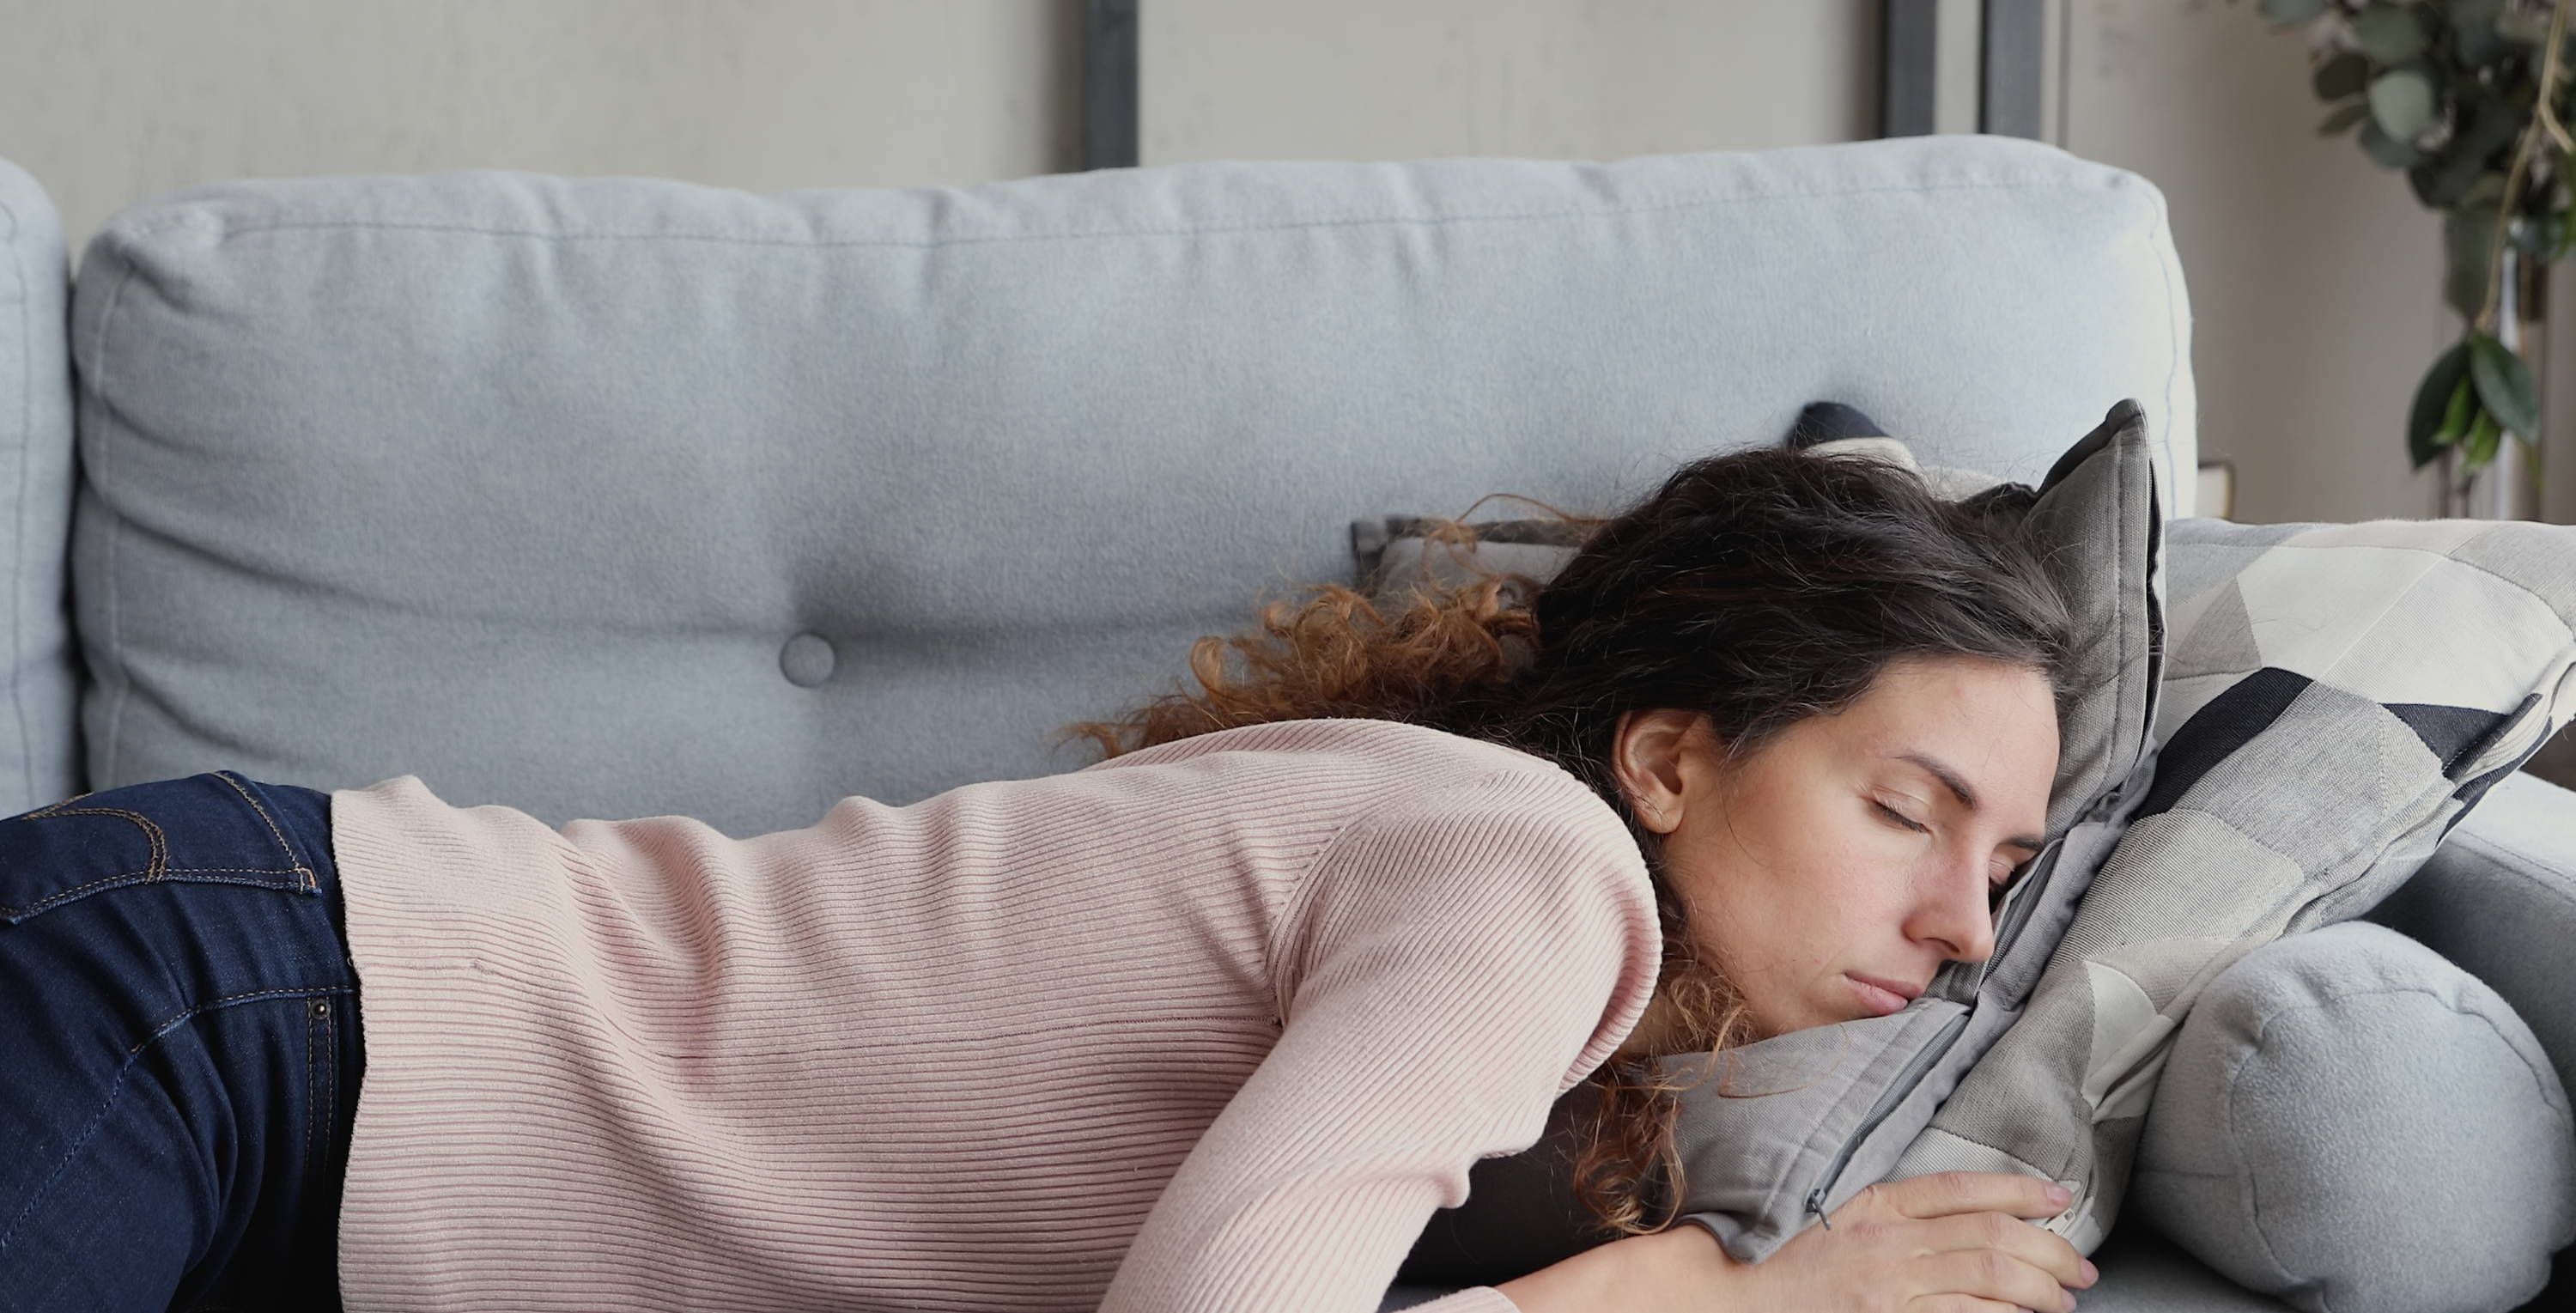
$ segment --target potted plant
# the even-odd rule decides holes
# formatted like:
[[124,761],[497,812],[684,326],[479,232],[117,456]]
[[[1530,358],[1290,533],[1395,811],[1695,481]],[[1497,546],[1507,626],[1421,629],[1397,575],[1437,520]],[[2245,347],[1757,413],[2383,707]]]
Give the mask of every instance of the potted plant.
[[2541,354],[2549,264],[2576,251],[2567,162],[2576,149],[2567,129],[2567,6],[2548,0],[2259,0],[2259,14],[2278,28],[2299,27],[2311,33],[2312,88],[2332,108],[2318,129],[2326,136],[2353,132],[2362,151],[2383,167],[2402,170],[2419,201],[2444,215],[2445,301],[2464,318],[2463,338],[2432,361],[2411,405],[2405,439],[2414,465],[2445,464],[2445,513],[2530,518],[2537,514],[2542,406],[2534,366]]

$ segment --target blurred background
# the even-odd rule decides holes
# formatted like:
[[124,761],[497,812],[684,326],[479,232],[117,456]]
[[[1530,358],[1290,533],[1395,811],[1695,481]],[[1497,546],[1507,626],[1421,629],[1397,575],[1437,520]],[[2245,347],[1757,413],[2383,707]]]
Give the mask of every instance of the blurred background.
[[[2443,302],[2443,220],[2344,135],[2320,136],[2306,31],[2266,20],[2308,6],[2264,0],[1130,0],[1133,120],[1127,148],[1142,165],[1213,159],[1392,159],[1463,155],[1586,158],[1856,141],[1895,131],[1979,131],[1997,14],[2015,21],[2027,122],[2010,129],[2146,176],[2166,195],[2194,309],[2201,453],[2232,476],[2232,518],[2272,522],[2433,516],[2442,508],[2439,468],[2412,469],[2404,441],[2410,402],[2428,363],[2459,339],[2462,319]],[[1080,168],[1100,156],[1085,132],[1085,69],[1099,70],[1099,0],[0,0],[0,152],[30,170],[59,202],[74,251],[117,208],[160,192],[214,179],[500,167],[569,174],[644,174],[763,191],[808,187],[958,185]],[[2545,407],[2540,518],[2576,521],[2576,403]],[[2544,340],[2534,370],[2542,393],[2567,397],[2576,331]]]
[[[58,201],[74,250],[116,208],[169,189],[224,178],[502,167],[571,174],[644,174],[743,188],[958,185],[1082,167],[1082,0],[0,0],[0,152],[35,173]],[[2038,136],[2081,156],[2140,172],[2166,193],[2194,307],[2203,455],[2233,468],[2235,518],[2270,522],[2434,515],[2438,474],[2409,468],[2402,431],[2415,384],[2460,328],[2441,296],[2441,220],[2344,137],[2320,137],[2303,36],[2265,22],[2253,0],[2033,0],[2042,15]],[[1136,153],[1144,165],[1211,159],[1388,159],[1465,155],[1579,158],[1841,142],[1881,135],[1885,0],[1140,0],[1136,7]],[[1899,0],[1933,10],[1939,63],[1932,128],[1977,131],[1982,0]],[[2544,518],[2576,520],[2576,456],[2548,462]],[[2544,389],[2576,353],[2576,333],[2559,333]],[[2552,425],[2576,428],[2576,405],[2549,406]]]

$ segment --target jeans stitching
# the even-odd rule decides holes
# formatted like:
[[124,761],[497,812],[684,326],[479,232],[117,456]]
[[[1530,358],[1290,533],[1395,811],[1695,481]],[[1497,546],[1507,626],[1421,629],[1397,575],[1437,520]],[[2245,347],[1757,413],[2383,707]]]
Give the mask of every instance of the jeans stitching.
[[144,830],[151,845],[150,867],[144,874],[146,879],[157,879],[167,864],[167,850],[165,833],[156,823],[142,814],[122,808],[96,807],[61,810],[67,806],[68,800],[24,815],[18,819],[52,818],[77,815],[112,815],[133,821]]
[[129,1085],[132,1071],[142,1052],[171,1030],[201,1012],[223,1004],[261,997],[296,994],[311,995],[343,992],[339,985],[298,989],[279,989],[229,996],[192,1007],[155,1030],[147,1039],[129,1049],[108,1095],[93,1120],[65,1150],[53,1172],[31,1192],[25,1207],[0,1230],[0,1253],[5,1253],[21,1228],[35,1213],[38,1205],[101,1128]]
[[315,873],[303,864],[275,820],[244,785],[228,771],[209,772],[235,790],[267,826],[293,870],[300,878],[302,887],[309,891],[317,887]]
[[315,1085],[320,1092],[320,1110],[316,1115],[316,1123],[321,1133],[321,1154],[313,1165],[310,1189],[319,1190],[329,1178],[339,1131],[339,1113],[337,1095],[337,1078],[339,1073],[338,1032],[351,1024],[347,996],[343,996],[342,1014],[325,1025],[322,1041],[329,1046],[327,1057],[316,1065]]
[[140,1053],[161,1037],[198,1014],[224,1005],[257,998],[295,996],[313,996],[340,992],[344,987],[337,985],[287,987],[230,995],[193,1005],[163,1023],[141,1042],[128,1050],[129,1059]]
[[308,1191],[312,1180],[312,1146],[314,1123],[314,1063],[317,1031],[324,1023],[321,1002],[316,1000],[305,1004],[307,1022],[305,1062],[306,1073],[302,1160]]
[[194,867],[164,867],[156,877],[150,871],[136,872],[130,871],[97,878],[24,906],[0,905],[0,917],[21,917],[45,910],[78,897],[100,886],[131,881],[146,883],[243,883],[236,881],[194,879],[189,877],[239,874],[262,875],[284,874],[272,868]]
[[126,1062],[119,1070],[114,1085],[90,1125],[67,1147],[52,1173],[31,1192],[26,1204],[0,1235],[0,1254],[5,1254],[16,1234],[34,1214],[38,1205],[104,1123],[127,1087],[137,1049],[129,1052]]
[[70,799],[26,814],[16,819],[24,820],[77,815],[113,815],[133,821],[144,829],[152,849],[148,868],[143,872],[125,872],[93,880],[38,901],[24,908],[0,905],[0,914],[13,918],[49,907],[104,884],[132,879],[139,874],[144,882],[158,881],[168,873],[165,835],[158,825],[139,813],[117,808],[86,808],[63,810]]
[[[30,915],[74,899],[96,888],[141,877],[143,882],[157,882],[173,875],[239,874],[281,874],[273,868],[201,867],[178,868],[169,866],[165,832],[146,816],[126,809],[100,807],[69,808],[88,793],[24,813],[15,820],[35,820],[77,815],[115,815],[131,820],[144,829],[153,848],[148,868],[141,872],[126,871],[96,878],[21,907],[0,903],[0,917],[16,918]],[[309,893],[319,886],[314,871],[301,862],[272,815],[226,771],[208,772],[233,789],[263,822],[282,851],[299,886]]]

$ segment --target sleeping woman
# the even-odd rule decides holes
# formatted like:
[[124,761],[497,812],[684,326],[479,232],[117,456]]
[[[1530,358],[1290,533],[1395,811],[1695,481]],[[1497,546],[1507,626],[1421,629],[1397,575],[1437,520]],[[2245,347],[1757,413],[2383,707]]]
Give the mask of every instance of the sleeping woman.
[[1655,1060],[1902,1009],[1943,964],[1989,954],[1995,898],[2041,843],[2071,620],[2017,521],[1937,499],[1912,472],[1885,462],[1760,449],[1691,462],[1630,511],[1591,526],[1566,569],[1524,598],[1490,577],[1381,608],[1330,585],[1268,608],[1254,630],[1192,651],[1195,680],[1115,721],[1074,726],[1106,759],[1059,776],[972,784],[904,807],[845,797],[810,827],[736,840],[685,816],[548,825],[506,806],[448,806],[413,776],[328,793],[218,772],[85,794],[0,824],[0,1309],[801,1309],[1371,1311],[1434,1210],[1462,1202],[1473,1163],[1531,1147],[1560,1096],[1597,1085],[1575,1183],[1604,1243],[1547,1268],[1420,1306],[1432,1310],[2061,1310],[2094,1273],[2064,1240],[2028,1222],[2064,1208],[2047,1181],[1962,1172],[1875,1185],[1758,1265],[1738,1265],[1680,1211],[1674,1092]]

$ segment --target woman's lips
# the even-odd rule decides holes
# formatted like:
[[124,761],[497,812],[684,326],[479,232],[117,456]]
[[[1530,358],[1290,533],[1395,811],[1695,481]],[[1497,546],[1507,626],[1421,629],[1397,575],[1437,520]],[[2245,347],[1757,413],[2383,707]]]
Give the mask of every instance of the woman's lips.
[[1851,983],[1856,994],[1872,1015],[1883,1016],[1902,1011],[1909,1001],[1903,996],[1887,989],[1866,983],[1855,977],[1845,976]]

